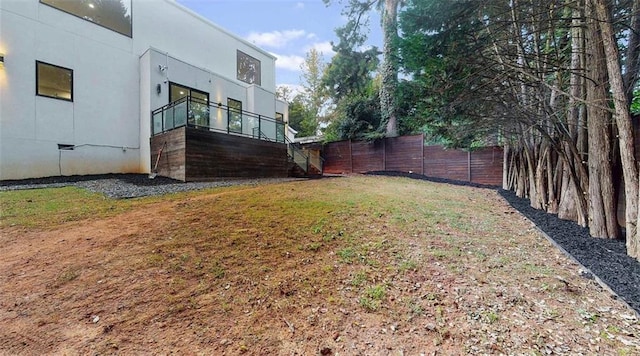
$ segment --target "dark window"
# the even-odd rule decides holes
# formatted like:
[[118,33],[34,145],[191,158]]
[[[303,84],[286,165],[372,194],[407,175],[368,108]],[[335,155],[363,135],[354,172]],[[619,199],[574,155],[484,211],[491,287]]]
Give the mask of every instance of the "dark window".
[[251,84],[261,85],[261,65],[260,61],[238,50],[237,53],[237,79],[246,83]]
[[36,95],[64,100],[73,101],[73,70],[50,64],[38,61],[36,61]]
[[40,2],[60,10],[66,12],[114,31],[132,38],[132,29],[131,0],[40,0]]
[[242,133],[242,102],[237,100],[231,99],[229,98],[227,102],[228,110],[228,128],[229,132]]
[[169,98],[169,102],[173,102],[186,97],[190,97],[189,102],[185,104],[188,111],[187,115],[188,123],[189,125],[201,127],[209,127],[209,97],[208,93],[204,92],[174,83],[170,83]]

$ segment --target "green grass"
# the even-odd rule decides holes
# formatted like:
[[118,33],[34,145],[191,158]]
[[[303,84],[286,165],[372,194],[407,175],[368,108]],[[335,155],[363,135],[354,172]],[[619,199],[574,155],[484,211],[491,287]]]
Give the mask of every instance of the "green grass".
[[109,199],[100,194],[94,193],[75,187],[63,187],[61,188],[51,188],[0,192],[0,226],[5,227],[10,226],[43,227],[50,225],[57,225],[65,222],[82,220],[90,218],[112,216],[129,210],[137,205],[140,200],[115,200]]
[[349,264],[353,263],[354,259],[356,256],[356,252],[354,248],[352,247],[348,247],[338,251],[337,254],[339,258],[340,262],[344,263]]
[[[404,324],[420,338],[462,355],[460,326],[480,340],[488,331],[498,335],[515,326],[527,346],[546,326],[526,318],[537,315],[578,332],[587,325],[609,337],[627,330],[608,313],[599,315],[581,301],[594,297],[593,291],[583,289],[577,294],[558,287],[552,276],[559,275],[571,280],[564,267],[548,261],[552,249],[533,233],[525,234],[530,225],[521,218],[511,219],[493,208],[499,200],[485,191],[399,178],[356,176],[347,178],[315,180],[261,186],[224,188],[138,199],[114,200],[73,187],[0,193],[2,237],[18,252],[22,248],[45,262],[54,261],[55,268],[37,268],[32,285],[50,285],[51,296],[39,307],[49,320],[61,319],[61,327],[76,321],[80,303],[68,299],[76,287],[84,293],[118,301],[125,295],[132,308],[114,313],[115,325],[151,325],[159,321],[171,328],[179,328],[183,320],[222,329],[225,339],[234,340],[233,352],[261,350],[279,344],[271,331],[286,328],[282,315],[295,325],[296,338],[307,341],[307,335],[325,335],[326,330],[340,330],[360,312],[370,313],[357,322],[367,332],[391,322]],[[81,242],[62,260],[31,244],[48,237],[54,243],[65,232],[74,232]],[[122,350],[144,343],[149,334],[120,339]],[[18,275],[34,265],[9,262],[7,275]],[[7,300],[18,300],[32,291],[19,289]],[[85,230],[95,230],[90,243],[84,240]],[[513,323],[525,319],[530,330]],[[498,341],[498,348],[509,351],[508,345]],[[301,349],[300,353],[317,353],[317,349]],[[481,349],[479,353],[492,353],[499,349]],[[620,346],[619,342],[612,338],[607,345]],[[526,353],[532,349],[517,349],[516,353]],[[38,308],[35,298],[28,307]],[[110,353],[98,348],[95,353]]]
[[377,311],[382,306],[382,301],[386,295],[386,286],[382,285],[376,285],[367,288],[364,293],[359,299],[359,303],[366,311],[371,312]]
[[367,273],[363,271],[360,271],[355,275],[351,281],[351,285],[357,287],[359,287],[363,285],[368,280]]

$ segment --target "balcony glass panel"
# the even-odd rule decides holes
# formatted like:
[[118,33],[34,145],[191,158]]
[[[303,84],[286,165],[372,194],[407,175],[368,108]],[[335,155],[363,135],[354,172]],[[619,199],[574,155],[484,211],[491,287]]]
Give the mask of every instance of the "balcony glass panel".
[[267,120],[263,121],[261,126],[262,132],[266,139],[273,141],[277,140],[276,139],[276,122],[272,120],[266,121]]
[[153,114],[153,134],[157,134],[163,132],[163,120],[162,122],[163,111],[158,111]]
[[254,113],[242,111],[241,107],[242,103],[232,99],[228,101],[232,106],[228,106],[217,103],[212,105],[207,101],[187,96],[153,111],[151,119],[151,130],[154,135],[182,126],[187,126],[239,135],[268,141],[285,143],[285,123],[272,118],[261,116]]
[[174,128],[186,125],[187,121],[187,101],[183,101],[174,106]]

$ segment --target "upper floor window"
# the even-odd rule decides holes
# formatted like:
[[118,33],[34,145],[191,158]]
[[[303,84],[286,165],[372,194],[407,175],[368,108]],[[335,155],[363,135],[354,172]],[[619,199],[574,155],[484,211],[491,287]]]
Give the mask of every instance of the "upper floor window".
[[38,61],[36,61],[36,95],[64,100],[73,101],[73,70],[46,63]]
[[244,52],[237,50],[237,79],[246,83],[251,84],[261,85],[261,64],[259,60],[250,56]]
[[131,0],[40,0],[40,2],[97,24],[129,37],[132,37],[132,27]]

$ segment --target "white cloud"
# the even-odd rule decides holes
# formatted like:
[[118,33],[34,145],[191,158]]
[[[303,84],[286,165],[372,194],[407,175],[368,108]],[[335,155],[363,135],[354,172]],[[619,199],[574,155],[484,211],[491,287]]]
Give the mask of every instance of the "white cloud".
[[314,43],[306,47],[305,50],[307,52],[312,48],[321,53],[325,56],[332,57],[335,53],[332,47],[331,42],[327,41],[325,42],[320,42]]
[[253,43],[258,46],[262,46],[276,48],[281,48],[287,45],[291,41],[305,36],[306,32],[303,30],[286,30],[284,31],[276,31],[259,33],[257,32],[252,32],[247,36],[247,40]]
[[277,58],[276,63],[276,67],[279,68],[288,70],[293,71],[300,71],[300,66],[305,61],[304,57],[296,55],[282,55],[271,53],[273,55]]
[[364,52],[369,50],[373,48],[374,46],[370,44],[366,44],[361,46],[357,49],[360,51]]

